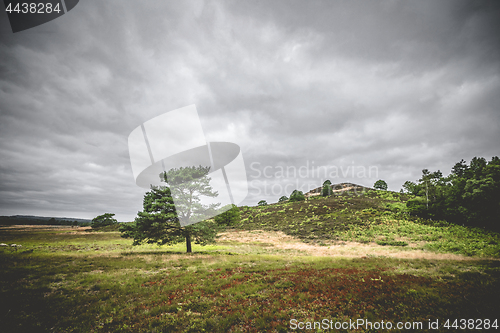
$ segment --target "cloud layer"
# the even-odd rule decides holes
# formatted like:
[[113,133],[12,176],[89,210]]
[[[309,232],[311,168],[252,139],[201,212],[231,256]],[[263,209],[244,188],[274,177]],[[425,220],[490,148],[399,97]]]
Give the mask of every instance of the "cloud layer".
[[[114,212],[121,221],[131,220],[142,207],[143,190],[134,184],[128,153],[127,138],[131,131],[145,121],[165,112],[195,103],[208,140],[233,142],[240,145],[247,168],[250,192],[245,203],[253,205],[263,198],[273,203],[290,188],[319,186],[325,179],[312,170],[319,167],[356,170],[356,174],[342,172],[333,182],[350,181],[370,187],[378,179],[387,180],[390,190],[399,190],[403,181],[419,179],[421,169],[441,170],[446,175],[456,162],[476,156],[492,157],[499,154],[500,130],[500,34],[500,5],[495,1],[378,1],[272,1],[243,2],[225,1],[84,1],[60,18],[30,30],[12,34],[5,14],[0,25],[0,215],[25,214],[92,218],[105,212]],[[358,176],[357,171],[376,167],[377,174]],[[307,176],[294,176],[291,170],[308,167]],[[279,167],[289,167],[290,172],[278,175]]]

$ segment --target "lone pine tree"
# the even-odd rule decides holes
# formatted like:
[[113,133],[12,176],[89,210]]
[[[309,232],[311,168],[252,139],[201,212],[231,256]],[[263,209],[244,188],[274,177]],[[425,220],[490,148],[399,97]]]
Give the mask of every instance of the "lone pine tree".
[[139,245],[145,243],[163,245],[170,245],[186,240],[186,249],[188,253],[192,252],[191,242],[202,245],[213,243],[219,227],[215,222],[208,220],[185,226],[181,226],[179,217],[187,221],[193,218],[216,212],[217,204],[205,206],[200,203],[200,194],[214,197],[218,195],[209,185],[210,178],[207,176],[209,169],[199,166],[173,169],[160,175],[163,180],[168,180],[170,185],[175,185],[175,190],[177,194],[175,205],[170,187],[164,186],[156,187],[152,186],[150,191],[145,194],[143,202],[143,211],[139,212],[134,222],[121,227],[122,237],[134,239],[133,245]]

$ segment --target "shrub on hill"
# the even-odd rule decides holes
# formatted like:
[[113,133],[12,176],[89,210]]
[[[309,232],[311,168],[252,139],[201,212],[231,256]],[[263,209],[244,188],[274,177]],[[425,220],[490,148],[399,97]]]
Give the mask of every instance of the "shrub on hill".
[[280,197],[278,202],[284,202],[288,200],[288,197],[284,196],[283,196],[281,197]]
[[240,212],[239,208],[235,205],[233,204],[231,208],[224,212],[214,217],[215,221],[218,225],[225,226],[232,226],[238,224],[241,220]]
[[291,202],[300,201],[304,201],[305,199],[305,197],[302,191],[296,190],[294,190],[290,196],[289,201]]
[[379,180],[375,182],[374,187],[375,189],[380,190],[384,190],[384,191],[388,189],[388,187],[387,183],[383,180]]

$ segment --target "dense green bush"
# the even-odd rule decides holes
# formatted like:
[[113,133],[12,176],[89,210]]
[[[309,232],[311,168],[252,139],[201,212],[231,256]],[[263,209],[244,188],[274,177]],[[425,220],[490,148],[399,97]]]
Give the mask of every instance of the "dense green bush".
[[116,224],[118,223],[118,221],[112,217],[116,214],[109,213],[105,213],[105,214],[97,216],[92,220],[91,227],[94,229]]
[[237,206],[233,204],[230,209],[229,209],[222,213],[216,216],[215,217],[215,221],[218,225],[227,226],[232,226],[237,224],[241,222],[240,210]]
[[300,201],[304,201],[305,199],[305,197],[302,191],[296,190],[294,190],[291,194],[289,200],[291,202]]
[[280,197],[278,202],[284,202],[288,200],[288,197],[284,196],[283,196],[281,197]]
[[375,189],[380,190],[384,190],[384,191],[388,189],[388,187],[387,183],[383,180],[379,180],[375,182],[374,187]]

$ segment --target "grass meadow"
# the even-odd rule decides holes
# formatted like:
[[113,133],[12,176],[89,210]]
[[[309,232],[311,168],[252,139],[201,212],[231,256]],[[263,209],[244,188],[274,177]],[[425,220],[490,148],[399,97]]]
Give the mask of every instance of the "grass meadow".
[[[409,218],[401,209],[401,198],[376,193],[365,197],[316,198],[303,202],[241,208],[243,223],[220,234],[216,244],[203,247],[194,245],[192,254],[185,253],[185,244],[161,247],[150,245],[132,246],[132,240],[121,238],[119,232],[93,232],[83,228],[36,226],[0,226],[0,243],[21,244],[20,248],[0,247],[0,332],[329,332],[376,332],[385,331],[370,326],[335,328],[336,323],[363,320],[373,323],[391,322],[392,332],[416,330],[396,329],[397,323],[422,323],[420,331],[467,332],[471,326],[460,329],[462,319],[473,320],[473,326],[493,329],[498,323],[500,288],[499,234],[452,225],[442,221],[427,221]],[[429,324],[438,322],[439,329],[429,329]]]
[[[290,321],[311,322],[326,319],[339,322],[362,318],[370,321],[415,322],[443,321],[447,319],[494,319],[498,310],[500,266],[497,260],[458,256],[455,260],[435,259],[405,259],[381,255],[353,257],[315,255],[301,249],[285,248],[264,242],[252,241],[244,244],[231,239],[206,247],[195,246],[192,254],[185,254],[183,244],[168,247],[146,246],[131,247],[131,241],[122,239],[117,232],[87,232],[83,230],[59,228],[1,228],[0,233],[3,242],[23,244],[21,249],[1,249],[0,293],[1,297],[0,319],[3,332],[292,332]],[[358,332],[377,331],[361,328]]]

